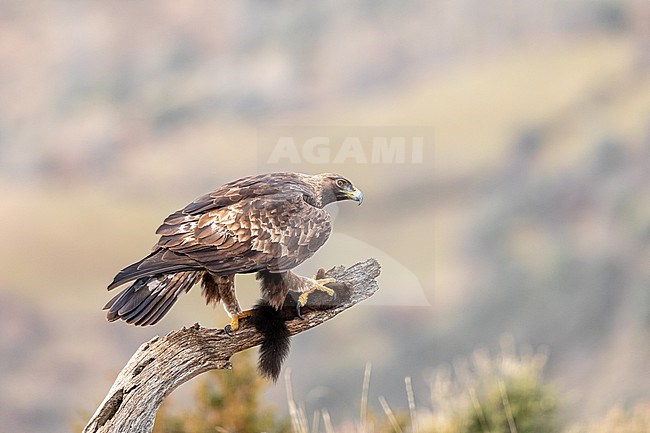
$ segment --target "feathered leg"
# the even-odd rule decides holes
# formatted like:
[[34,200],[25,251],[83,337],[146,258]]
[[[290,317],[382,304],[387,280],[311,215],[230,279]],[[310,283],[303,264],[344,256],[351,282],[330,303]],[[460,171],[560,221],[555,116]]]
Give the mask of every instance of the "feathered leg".
[[206,299],[206,303],[215,305],[222,301],[225,310],[231,319],[231,323],[227,325],[223,329],[228,333],[237,330],[239,326],[239,319],[250,316],[250,311],[242,311],[235,293],[234,275],[216,276],[204,271],[202,278],[203,295]]

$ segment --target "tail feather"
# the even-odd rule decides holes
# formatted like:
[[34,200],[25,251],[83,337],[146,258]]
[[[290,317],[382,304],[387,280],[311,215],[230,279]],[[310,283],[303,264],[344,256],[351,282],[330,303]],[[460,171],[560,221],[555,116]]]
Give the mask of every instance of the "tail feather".
[[134,311],[144,307],[152,298],[150,293],[145,286],[147,282],[148,278],[143,278],[138,280],[112,298],[104,307],[105,310],[109,310],[107,318],[111,321],[121,318]]
[[113,321],[120,319],[128,323],[142,326],[155,324],[166,314],[183,292],[187,292],[198,279],[199,272],[179,272],[175,274],[158,275],[140,278],[113,298],[104,306],[104,310],[108,310],[106,319]]
[[128,266],[120,271],[109,285],[107,290],[111,290],[130,281],[133,281],[147,277],[158,277],[162,275],[176,272],[197,270],[198,264],[183,254],[177,253],[159,248],[150,253],[149,255],[139,261]]
[[265,300],[261,300],[254,306],[251,321],[258,332],[262,333],[264,339],[259,349],[258,370],[262,376],[269,378],[275,382],[278,378],[281,370],[282,365],[289,353],[290,345],[290,333],[283,318],[278,310],[273,307]]
[[[170,274],[165,277],[166,279],[159,283],[158,280],[154,280],[154,284],[159,284],[159,286],[154,288],[154,292],[161,286],[161,290],[154,296],[150,296],[143,301],[139,306],[123,315],[126,320],[132,319],[135,325],[146,325],[150,320],[165,304],[169,299],[174,303],[182,292],[178,290],[178,285],[183,283],[183,279]],[[128,311],[125,305],[124,309]],[[149,286],[151,282],[146,285]]]
[[179,295],[184,291],[188,291],[194,282],[192,281],[189,286],[185,286],[186,281],[180,281],[177,288],[170,287],[166,294],[158,296],[145,311],[141,315],[142,318],[133,323],[141,326],[152,325],[158,322],[169,310],[173,306],[177,300]]
[[144,326],[145,325],[152,325],[158,322],[169,310],[173,306],[177,299],[176,297],[170,297],[158,308],[142,323],[140,325]]

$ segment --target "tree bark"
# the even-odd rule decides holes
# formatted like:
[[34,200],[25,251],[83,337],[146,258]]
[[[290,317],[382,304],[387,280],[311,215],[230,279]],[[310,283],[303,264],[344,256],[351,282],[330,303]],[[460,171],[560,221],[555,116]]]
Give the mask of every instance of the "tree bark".
[[[152,430],[157,410],[165,397],[181,384],[202,373],[212,369],[231,369],[230,359],[232,355],[260,344],[263,338],[247,320],[243,319],[238,330],[230,337],[221,329],[202,328],[198,323],[191,327],[172,332],[162,338],[156,337],[141,346],[118,375],[107,395],[82,432],[148,432]],[[380,265],[375,259],[369,259],[347,268],[340,266],[327,271],[324,275],[334,278],[347,289],[343,297],[337,289],[337,303],[324,309],[322,305],[311,308],[311,301],[302,312],[303,319],[295,318],[286,322],[292,336],[321,324],[375,293],[379,289],[375,280],[380,272]]]

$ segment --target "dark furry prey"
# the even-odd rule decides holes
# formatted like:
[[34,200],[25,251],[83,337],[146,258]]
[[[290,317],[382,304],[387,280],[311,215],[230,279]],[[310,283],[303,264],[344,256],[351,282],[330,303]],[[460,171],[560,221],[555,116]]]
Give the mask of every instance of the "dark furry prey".
[[283,316],[280,312],[270,305],[266,300],[262,299],[252,309],[253,313],[250,320],[256,330],[264,336],[264,340],[260,346],[259,352],[258,369],[261,375],[273,380],[277,382],[281,369],[282,365],[289,353],[290,345],[290,333]]
[[[283,363],[289,354],[290,344],[290,332],[286,322],[298,318],[296,308],[298,293],[289,292],[282,304],[283,308],[276,309],[273,300],[262,299],[253,307],[250,321],[256,330],[263,335],[264,339],[260,346],[258,364],[258,369],[261,375],[277,382]],[[332,308],[349,299],[352,291],[351,286],[345,283],[334,282],[327,285],[336,293],[334,297],[318,292],[311,294],[303,311],[316,310],[324,310]],[[262,281],[262,293],[265,294],[265,288],[274,283],[277,279],[274,274],[266,273],[260,273],[257,279]],[[321,279],[327,276],[325,269],[320,269],[315,277]]]

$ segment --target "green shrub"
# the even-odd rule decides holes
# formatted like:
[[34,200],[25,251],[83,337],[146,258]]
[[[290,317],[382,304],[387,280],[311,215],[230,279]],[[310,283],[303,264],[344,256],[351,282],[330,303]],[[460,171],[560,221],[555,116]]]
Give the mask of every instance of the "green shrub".
[[487,351],[476,351],[469,360],[461,360],[454,365],[454,375],[450,369],[439,370],[431,382],[431,392],[432,406],[430,410],[420,411],[421,417],[422,433],[555,433],[562,430],[559,412],[560,401],[555,391],[550,386],[543,384],[541,375],[546,362],[546,356],[542,353],[534,353],[530,350],[524,350],[520,353],[516,352],[511,344],[504,344],[501,352],[491,357]]

